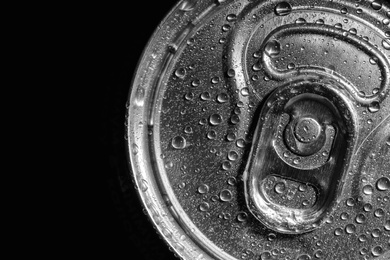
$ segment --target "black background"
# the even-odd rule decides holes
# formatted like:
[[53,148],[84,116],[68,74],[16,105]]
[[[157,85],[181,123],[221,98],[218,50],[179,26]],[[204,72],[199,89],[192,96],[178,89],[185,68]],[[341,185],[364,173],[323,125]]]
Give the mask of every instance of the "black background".
[[[84,195],[78,199],[73,218],[77,227],[70,244],[75,249],[80,249],[88,256],[103,257],[113,259],[137,259],[141,260],[158,259],[176,259],[163,240],[159,238],[147,217],[142,211],[138,198],[130,179],[125,178],[128,173],[125,149],[125,107],[132,78],[142,52],[157,26],[177,1],[169,0],[162,1],[129,1],[125,4],[116,6],[110,5],[93,6],[81,15],[85,18],[82,27],[79,31],[81,38],[86,39],[84,46],[80,44],[85,51],[77,67],[80,74],[84,73],[84,66],[88,76],[82,88],[88,94],[81,99],[88,99],[84,117],[91,124],[86,127],[89,137],[84,140],[88,145],[88,149],[85,153],[81,152],[78,159],[84,163],[88,181],[78,184]],[[118,175],[124,177],[125,194],[121,188]]]

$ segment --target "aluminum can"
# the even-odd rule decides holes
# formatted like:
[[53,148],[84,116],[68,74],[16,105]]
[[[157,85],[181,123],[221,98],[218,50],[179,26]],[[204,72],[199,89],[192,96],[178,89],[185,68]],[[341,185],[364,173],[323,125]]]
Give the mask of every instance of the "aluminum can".
[[281,259],[286,260],[333,259],[390,259],[390,18],[390,2],[377,0],[239,0],[235,1],[185,0],[179,2],[159,25],[143,53],[130,90],[126,136],[131,174],[147,216],[175,254],[182,259]]

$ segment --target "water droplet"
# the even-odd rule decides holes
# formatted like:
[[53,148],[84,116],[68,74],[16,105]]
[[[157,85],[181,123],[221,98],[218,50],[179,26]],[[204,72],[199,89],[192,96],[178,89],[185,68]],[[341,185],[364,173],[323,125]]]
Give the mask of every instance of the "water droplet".
[[291,70],[295,68],[295,64],[293,63],[289,63],[287,66],[288,69]]
[[248,216],[247,213],[243,212],[242,212],[237,215],[237,219],[239,222],[243,222],[247,220]]
[[228,161],[224,161],[222,164],[222,169],[226,171],[230,170],[232,167],[231,163]]
[[235,76],[235,70],[233,69],[229,69],[226,74],[227,74],[227,76],[231,78]]
[[378,218],[380,218],[384,216],[385,214],[384,210],[380,208],[374,211],[374,216]]
[[146,192],[148,188],[148,182],[146,180],[142,179],[140,186],[140,188],[142,192]]
[[192,127],[188,126],[184,128],[184,132],[187,134],[189,134],[193,133],[193,131]]
[[368,110],[369,112],[374,113],[378,112],[380,110],[380,106],[379,102],[375,101],[373,102],[369,105]]
[[139,106],[143,106],[144,102],[145,92],[144,88],[140,86],[138,86],[138,87],[135,94],[135,105]]
[[178,186],[180,189],[184,189],[186,185],[186,183],[185,182],[181,182]]
[[386,50],[390,50],[390,41],[386,39],[383,39],[382,41],[382,45]]
[[351,207],[355,206],[355,200],[352,198],[348,198],[345,203],[348,207]]
[[365,185],[363,188],[363,193],[367,195],[371,195],[373,192],[373,187],[370,185]]
[[341,29],[342,28],[342,24],[341,23],[337,23],[336,25],[335,23],[335,27],[338,29]]
[[389,189],[390,189],[390,182],[389,178],[385,177],[380,177],[382,178],[379,178],[376,184],[377,189],[380,191],[385,191]]
[[352,35],[356,35],[357,34],[357,30],[355,28],[351,28],[349,31]]
[[216,84],[220,82],[220,78],[217,76],[216,76],[212,78],[211,81],[212,84]]
[[385,223],[384,228],[386,231],[390,231],[390,220],[387,220]]
[[347,234],[352,234],[356,232],[356,226],[353,224],[348,224],[347,226],[346,224],[345,231]]
[[186,94],[185,97],[186,100],[190,101],[194,99],[194,94],[191,92],[190,92]]
[[379,1],[375,1],[371,3],[371,7],[375,10],[380,10],[382,7],[382,3],[379,2]]
[[249,94],[249,88],[245,87],[246,88],[242,88],[241,91],[241,95],[244,96],[248,96]]
[[361,243],[368,241],[367,240],[367,236],[363,234],[359,236],[358,239]]
[[229,22],[233,22],[237,20],[237,16],[234,14],[229,14],[228,16],[227,14],[226,20]]
[[209,186],[205,184],[201,184],[198,188],[199,189],[197,189],[200,194],[203,194],[208,193],[209,189]]
[[338,236],[342,235],[343,234],[343,230],[340,228],[336,228],[334,232],[335,235]]
[[180,136],[177,136],[173,138],[171,143],[173,148],[177,149],[181,149],[185,148],[186,144],[186,139],[184,137]]
[[314,254],[315,258],[322,258],[324,254],[323,254],[322,250],[317,250]]
[[360,8],[359,8],[356,10],[357,14],[362,14],[363,12],[364,11]]
[[369,203],[368,203],[364,205],[363,208],[364,211],[369,212],[373,209],[373,206]]
[[221,124],[223,120],[222,116],[218,114],[214,114],[210,116],[209,120],[210,124],[215,126]]
[[238,115],[237,114],[233,114],[230,119],[231,123],[235,125],[236,123],[237,125],[240,121],[240,119]]
[[345,221],[346,220],[349,218],[349,214],[347,212],[343,212],[342,214],[341,212],[340,219]]
[[219,196],[221,200],[221,201],[226,202],[231,201],[232,199],[232,194],[230,190],[225,189],[221,191],[219,195]]
[[300,163],[300,159],[299,158],[295,158],[293,161],[293,164],[298,165]]
[[373,229],[373,230],[371,234],[373,238],[379,238],[381,235],[381,231],[377,228]]
[[299,18],[294,22],[297,24],[305,24],[306,22],[307,21],[303,18]]
[[374,257],[377,257],[383,254],[383,248],[380,246],[376,246],[372,248],[371,252]]
[[285,192],[286,188],[284,183],[282,182],[280,182],[276,184],[274,188],[275,192],[279,194],[281,194]]
[[374,65],[378,64],[377,63],[378,58],[376,57],[371,57],[369,60],[370,64]]
[[176,76],[181,79],[183,79],[185,77],[186,73],[186,69],[184,68],[178,68],[175,72],[175,76]]
[[209,210],[210,206],[209,203],[205,202],[202,202],[199,206],[199,210],[204,212]]
[[200,96],[201,100],[206,101],[211,99],[211,96],[209,92],[203,92]]
[[323,19],[319,19],[315,22],[318,24],[324,24],[325,23]]
[[292,12],[292,8],[290,4],[286,2],[282,2],[277,5],[276,4],[275,10],[275,14],[279,16],[284,16],[290,14]]
[[347,14],[348,11],[347,8],[343,7],[345,8],[343,8],[339,11],[343,14]]
[[279,55],[281,50],[281,46],[279,42],[275,40],[272,40],[267,43],[264,50],[267,55],[271,57],[275,57]]
[[238,153],[234,151],[230,151],[228,154],[228,159],[232,161],[234,161],[238,159]]
[[230,30],[231,28],[232,27],[228,24],[224,24],[222,27],[222,31],[226,32]]
[[221,103],[225,103],[229,100],[229,96],[225,93],[221,93],[217,95],[217,102]]
[[134,143],[132,145],[132,149],[131,149],[133,154],[135,155],[138,154],[139,149],[137,145]]
[[309,255],[305,254],[304,255],[300,255],[297,259],[298,260],[310,260],[311,258]]
[[305,192],[307,189],[307,185],[301,184],[298,186],[298,190],[301,192]]
[[226,139],[230,142],[234,141],[236,138],[236,137],[235,133],[230,132],[226,135]]
[[246,147],[245,146],[245,141],[242,139],[238,139],[236,142],[237,147],[242,148]]
[[357,222],[355,223],[362,224],[366,222],[366,216],[364,214],[360,213],[356,216],[355,221]]
[[198,79],[196,79],[192,81],[191,85],[194,87],[196,87],[200,85],[200,80]]
[[269,260],[273,259],[273,258],[270,252],[266,251],[267,252],[263,252],[260,256],[260,260]]
[[216,131],[212,130],[207,133],[207,138],[211,140],[212,140],[216,139],[217,135]]

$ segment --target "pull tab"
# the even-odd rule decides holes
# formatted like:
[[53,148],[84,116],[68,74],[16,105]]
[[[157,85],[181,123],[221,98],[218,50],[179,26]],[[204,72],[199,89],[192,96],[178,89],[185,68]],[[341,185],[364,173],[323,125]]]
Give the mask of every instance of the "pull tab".
[[270,96],[260,114],[260,119],[257,124],[253,145],[244,175],[246,201],[249,209],[255,217],[267,227],[281,233],[296,234],[307,232],[317,228],[323,223],[325,215],[331,211],[341,192],[344,177],[353,147],[354,121],[347,99],[332,86],[325,84],[309,82],[299,82],[296,87],[287,86],[281,87]]

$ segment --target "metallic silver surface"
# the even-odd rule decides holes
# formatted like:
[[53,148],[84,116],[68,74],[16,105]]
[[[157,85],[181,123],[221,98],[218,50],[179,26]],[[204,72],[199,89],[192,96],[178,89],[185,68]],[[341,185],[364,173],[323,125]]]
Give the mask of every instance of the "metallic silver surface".
[[157,29],[145,50],[134,78],[129,99],[127,130],[129,158],[135,185],[147,213],[158,231],[177,255],[186,259],[390,259],[390,5],[383,1],[328,0],[324,1],[296,0],[287,1],[245,0],[230,1],[188,0],[179,2]]

